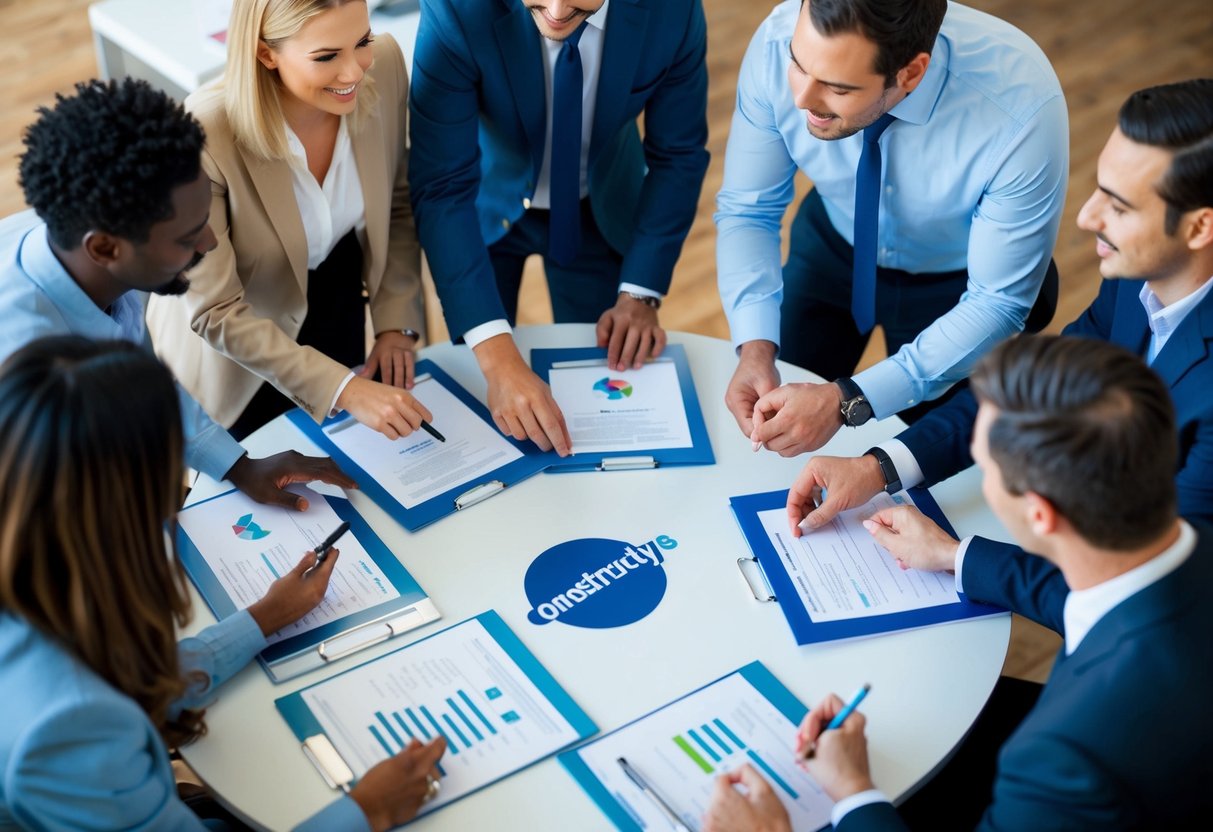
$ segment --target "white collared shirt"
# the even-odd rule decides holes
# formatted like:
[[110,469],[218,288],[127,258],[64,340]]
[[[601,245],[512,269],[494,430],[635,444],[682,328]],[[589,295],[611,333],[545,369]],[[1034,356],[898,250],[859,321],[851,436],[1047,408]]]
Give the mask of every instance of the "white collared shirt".
[[352,229],[365,229],[365,205],[357,167],[347,129],[346,117],[341,118],[331,163],[322,184],[317,181],[308,168],[306,152],[301,141],[289,125],[284,125],[291,156],[289,160],[294,194],[298,205],[308,247],[307,267],[310,271],[323,263],[339,241]]
[[1168,305],[1164,305],[1147,283],[1142,286],[1139,296],[1147,315],[1147,321],[1152,334],[1146,358],[1151,365],[1171,336],[1186,317],[1188,313],[1200,303],[1213,287],[1213,278],[1209,278],[1199,289],[1183,298]]
[[1137,567],[1116,577],[1084,590],[1073,590],[1067,596],[1063,610],[1063,618],[1066,656],[1073,654],[1090,631],[1102,618],[1127,599],[1160,580],[1181,566],[1193,552],[1196,544],[1196,533],[1190,525],[1180,519],[1179,524],[1180,532],[1176,541],[1163,552]]
[[[293,190],[298,206],[308,248],[307,268],[312,271],[324,262],[344,236],[355,229],[362,233],[366,227],[364,197],[345,117],[341,116],[331,162],[323,183],[319,183],[308,168],[306,152],[302,142],[288,124],[283,123],[292,157],[288,161],[291,173]],[[354,374],[351,370],[337,387],[329,408],[330,415],[336,412],[338,400]]]

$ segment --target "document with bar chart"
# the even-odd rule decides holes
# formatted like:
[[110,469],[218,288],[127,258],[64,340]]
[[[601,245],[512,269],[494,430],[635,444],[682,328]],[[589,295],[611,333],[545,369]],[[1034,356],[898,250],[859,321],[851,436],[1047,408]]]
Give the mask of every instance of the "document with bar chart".
[[754,662],[619,729],[558,756],[563,765],[618,828],[626,831],[671,829],[674,825],[662,807],[625,773],[619,761],[622,757],[688,829],[697,830],[710,802],[717,775],[750,764],[764,776],[787,809],[795,832],[811,832],[829,824],[832,800],[794,761],[795,733],[808,709],[759,662]]
[[439,765],[443,778],[440,796],[423,807],[423,813],[435,810],[542,759],[598,731],[596,726],[494,611],[490,611],[279,700],[275,704],[300,741],[312,747],[319,737],[348,767],[347,777],[337,777],[312,758],[331,785],[348,785],[360,779],[373,765],[403,750],[413,738],[425,743],[438,735],[446,738],[447,750]]

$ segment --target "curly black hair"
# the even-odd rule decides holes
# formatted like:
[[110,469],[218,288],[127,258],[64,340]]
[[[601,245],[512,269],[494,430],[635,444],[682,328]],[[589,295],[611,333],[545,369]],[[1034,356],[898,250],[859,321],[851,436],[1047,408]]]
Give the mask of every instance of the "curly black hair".
[[178,186],[194,181],[199,174],[205,134],[197,121],[167,95],[143,81],[128,78],[106,82],[95,80],[76,84],[74,96],[57,95],[54,108],[40,107],[38,120],[28,128],[22,140],[27,149],[20,159],[19,176],[25,199],[47,225],[51,242],[65,250],[75,249],[89,230],[100,230],[140,244],[148,239],[151,226],[172,217],[171,192]]

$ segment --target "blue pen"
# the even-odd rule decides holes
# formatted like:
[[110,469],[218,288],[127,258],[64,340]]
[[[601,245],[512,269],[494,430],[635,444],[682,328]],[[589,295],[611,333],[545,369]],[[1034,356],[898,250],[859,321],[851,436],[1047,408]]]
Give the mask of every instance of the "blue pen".
[[[834,730],[840,728],[849,716],[853,713],[866,697],[871,688],[871,684],[865,683],[852,699],[821,731]],[[815,741],[804,750],[804,759],[812,758],[816,745]]]
[[870,690],[871,684],[865,683],[848,704],[831,721],[824,730],[834,730],[840,728],[847,719],[863,701]]

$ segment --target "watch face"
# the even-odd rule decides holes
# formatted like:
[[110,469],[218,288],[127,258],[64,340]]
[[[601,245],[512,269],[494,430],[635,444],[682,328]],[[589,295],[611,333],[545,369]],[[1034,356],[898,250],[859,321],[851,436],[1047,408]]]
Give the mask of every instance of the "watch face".
[[845,404],[844,417],[847,425],[856,427],[865,423],[870,420],[873,414],[872,409],[865,397],[859,396],[854,399],[848,400]]

